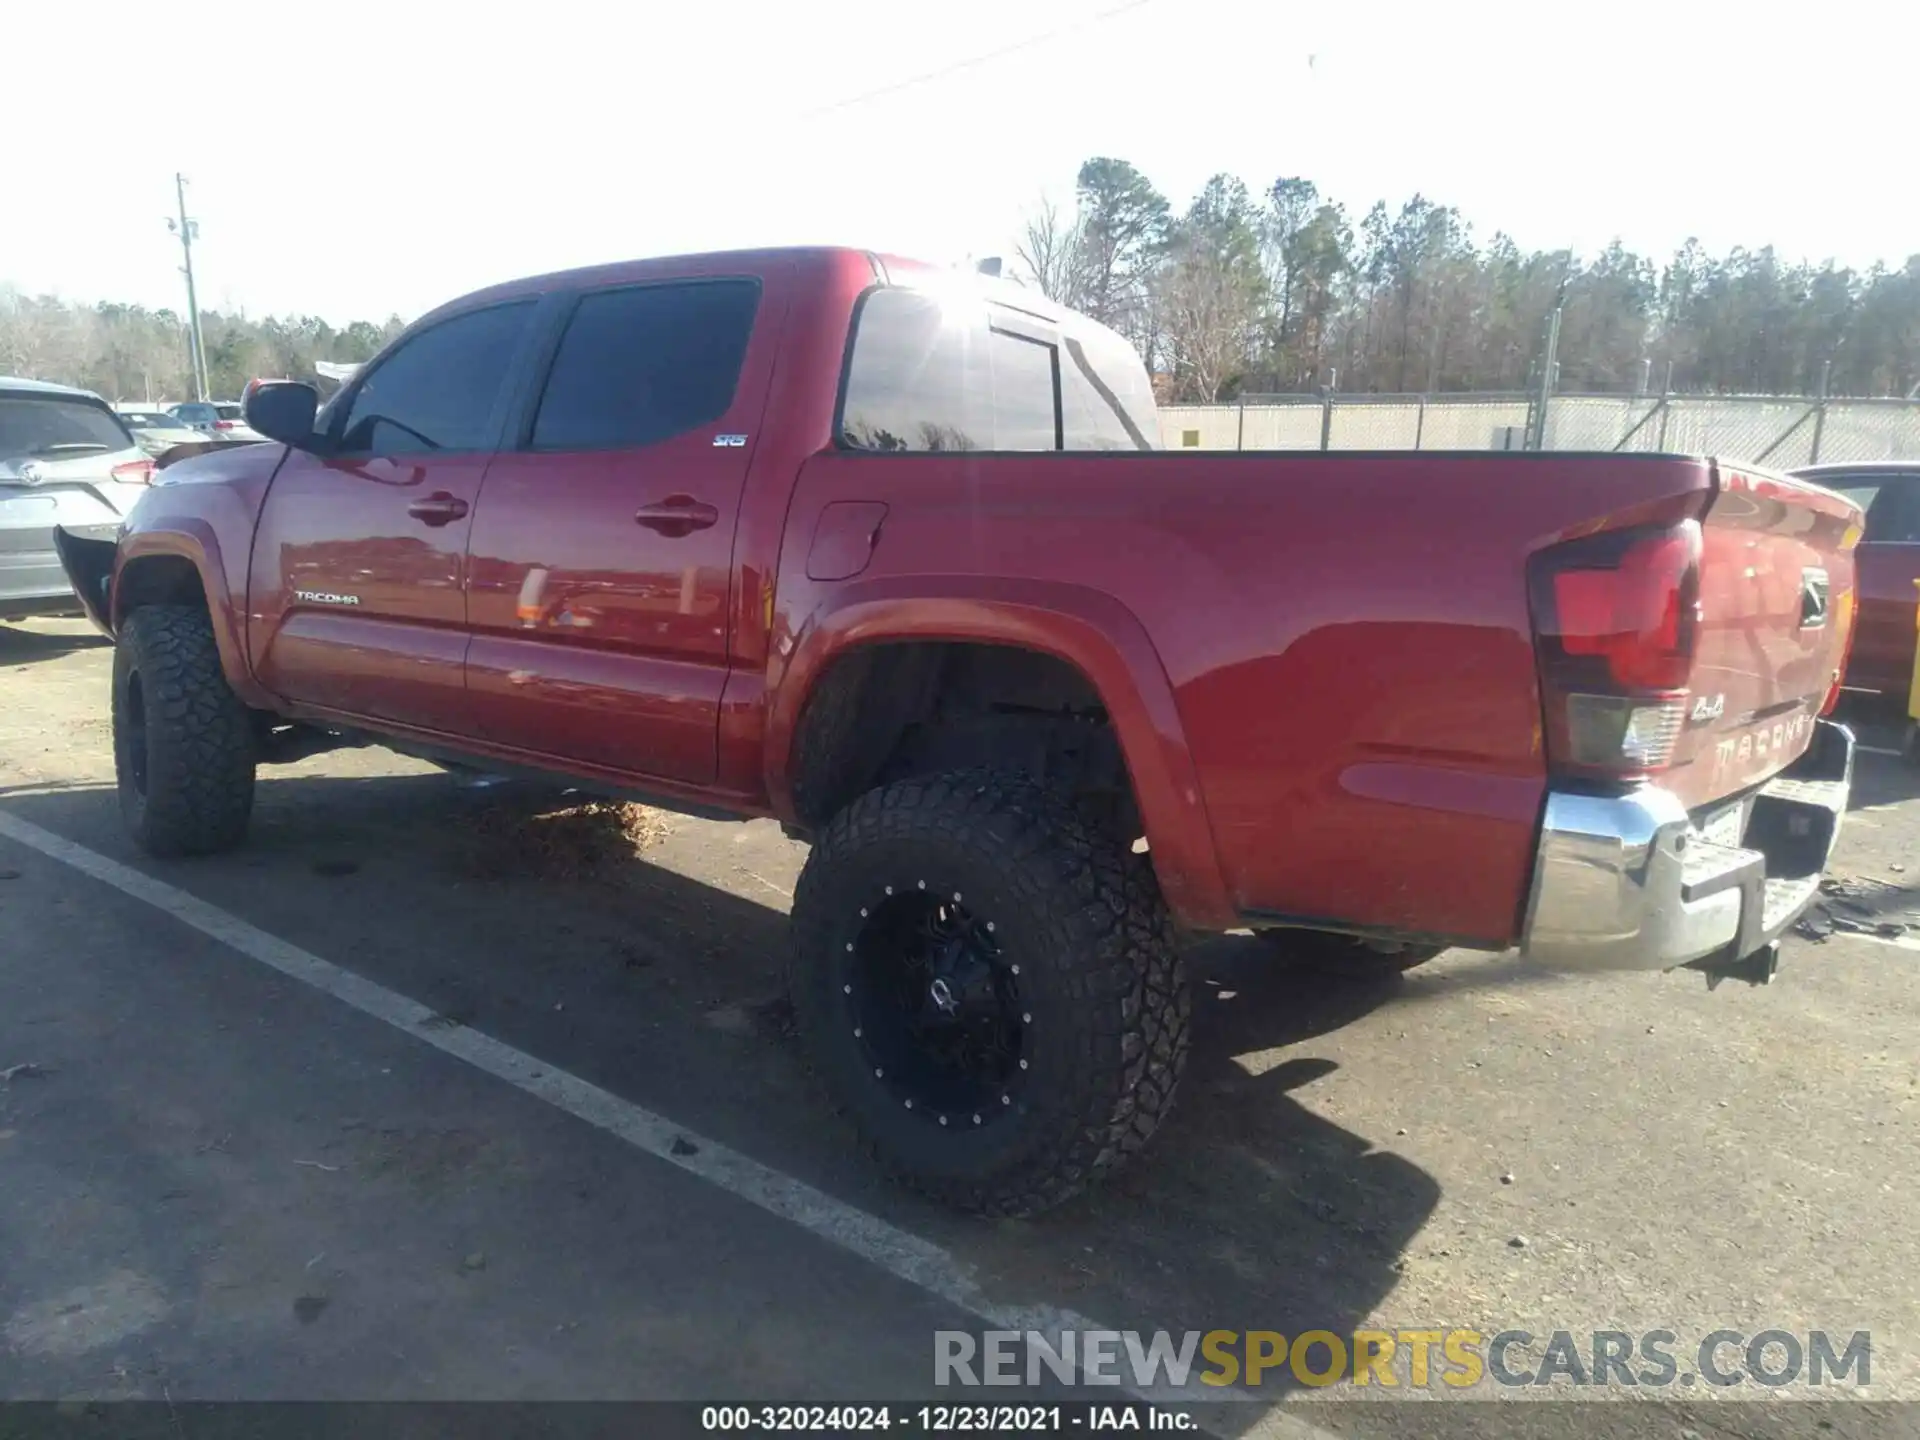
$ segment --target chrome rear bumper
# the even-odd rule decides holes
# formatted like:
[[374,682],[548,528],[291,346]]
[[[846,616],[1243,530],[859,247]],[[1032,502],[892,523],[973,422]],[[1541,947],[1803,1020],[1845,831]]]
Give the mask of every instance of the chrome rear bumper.
[[1653,785],[1616,797],[1554,791],[1548,797],[1522,945],[1523,956],[1547,968],[1569,970],[1669,969],[1688,964],[1731,965],[1767,947],[1801,915],[1814,898],[1848,804],[1855,739],[1846,727],[1821,720],[1806,754],[1754,794],[1740,845],[1717,844],[1699,835],[1679,798]]

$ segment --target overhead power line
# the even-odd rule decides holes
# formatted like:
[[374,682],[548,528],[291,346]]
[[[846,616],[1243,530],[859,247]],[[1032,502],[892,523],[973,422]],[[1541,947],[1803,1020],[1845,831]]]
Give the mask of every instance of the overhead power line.
[[1151,4],[1154,0],[1127,0],[1121,3],[1064,26],[918,74],[841,99],[802,113],[799,119],[804,122],[898,93],[987,64],[1052,41]]

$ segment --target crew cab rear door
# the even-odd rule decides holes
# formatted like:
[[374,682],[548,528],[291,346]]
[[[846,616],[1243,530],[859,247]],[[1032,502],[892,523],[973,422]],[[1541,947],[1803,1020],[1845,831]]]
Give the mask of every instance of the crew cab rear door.
[[489,467],[469,542],[467,683],[479,738],[575,769],[593,768],[693,785],[716,779],[719,704],[727,677],[734,537],[742,493],[778,344],[779,323],[758,275],[698,274],[581,290],[555,319],[540,382],[531,388],[516,433]]

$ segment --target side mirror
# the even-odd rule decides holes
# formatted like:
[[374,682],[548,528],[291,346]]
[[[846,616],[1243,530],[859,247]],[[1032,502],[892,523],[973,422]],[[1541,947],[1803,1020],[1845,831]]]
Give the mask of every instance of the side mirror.
[[293,381],[274,381],[258,384],[243,401],[243,415],[248,426],[267,438],[298,448],[312,448],[316,439],[314,426],[318,405],[317,391],[310,385]]

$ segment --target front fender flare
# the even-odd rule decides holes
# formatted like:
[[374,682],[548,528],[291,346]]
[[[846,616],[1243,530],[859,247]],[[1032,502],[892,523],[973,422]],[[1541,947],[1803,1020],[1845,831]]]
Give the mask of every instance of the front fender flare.
[[937,640],[1010,645],[1046,653],[1078,668],[1099,693],[1119,739],[1163,894],[1178,921],[1192,929],[1228,929],[1239,922],[1222,874],[1204,802],[1169,680],[1145,629],[1131,612],[1109,595],[1069,583],[946,576],[930,587],[927,578],[881,578],[840,587],[795,629],[777,635],[769,677],[769,705],[763,757],[767,791],[777,816],[795,819],[790,757],[807,698],[833,661],[855,646],[886,641]]
[[73,534],[61,526],[56,526],[53,533],[54,545],[64,571],[89,621],[111,640],[115,634],[111,614],[110,590],[117,556],[116,542]]
[[244,606],[236,606],[219,542],[212,527],[196,517],[174,518],[167,529],[133,531],[123,535],[117,552],[109,601],[109,631],[116,634],[126,618],[122,578],[132,564],[151,557],[177,557],[193,565],[202,586],[219,655],[228,683],[243,702],[256,708],[272,708],[273,698],[255,682],[248,660],[244,638]]

